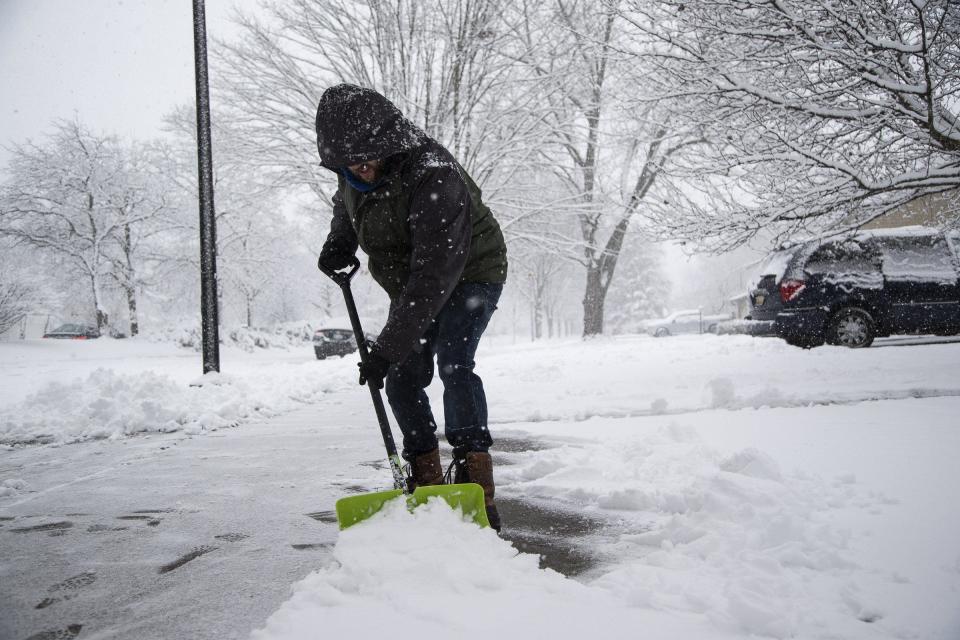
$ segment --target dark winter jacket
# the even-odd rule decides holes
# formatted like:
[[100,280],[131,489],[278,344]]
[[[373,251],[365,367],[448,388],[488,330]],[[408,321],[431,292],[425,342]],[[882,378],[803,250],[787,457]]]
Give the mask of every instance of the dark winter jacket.
[[[334,200],[333,221],[323,250],[353,254],[359,245],[369,257],[370,272],[391,298],[389,317],[376,343],[379,354],[393,362],[400,362],[410,353],[459,282],[504,283],[507,269],[506,248],[499,225],[481,198],[481,191],[446,149],[405,118],[391,102],[375,91],[350,85],[338,85],[325,91],[319,103],[316,124],[321,165],[338,174],[339,185]],[[374,189],[364,192],[353,187],[341,171],[346,166],[376,159],[383,160],[383,177]]]

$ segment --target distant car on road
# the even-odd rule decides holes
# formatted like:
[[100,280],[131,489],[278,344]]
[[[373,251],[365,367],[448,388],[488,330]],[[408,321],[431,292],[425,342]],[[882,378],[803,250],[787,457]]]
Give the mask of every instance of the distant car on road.
[[733,319],[733,313],[717,314],[705,314],[700,310],[693,309],[675,312],[661,319],[646,321],[644,326],[648,334],[657,337],[664,337],[673,335],[686,334],[716,333],[718,324]]
[[[358,350],[352,329],[332,328],[318,329],[314,334],[313,339],[314,348],[317,359],[323,359],[336,356],[344,356]],[[377,337],[369,333],[365,335],[366,339],[372,341]]]
[[100,337],[100,333],[96,327],[90,325],[80,324],[68,324],[61,325],[55,329],[44,334],[42,338],[63,339],[76,339],[80,340],[91,339],[95,339]]
[[774,320],[777,334],[791,345],[810,348],[827,343],[856,348],[868,347],[876,337],[898,334],[927,334],[950,335],[960,332],[960,237],[919,226],[898,229],[863,231],[841,237],[811,240],[771,256],[751,296],[751,317],[758,320]]

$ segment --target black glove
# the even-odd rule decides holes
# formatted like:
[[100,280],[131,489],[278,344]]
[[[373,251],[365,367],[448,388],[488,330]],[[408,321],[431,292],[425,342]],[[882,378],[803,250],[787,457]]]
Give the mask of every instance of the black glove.
[[391,363],[387,360],[372,350],[368,352],[366,359],[358,363],[359,373],[359,384],[362,385],[369,383],[372,388],[383,389],[383,381],[386,376]]
[[332,244],[327,244],[322,248],[318,261],[321,266],[331,271],[339,271],[346,268],[351,265],[354,254]]

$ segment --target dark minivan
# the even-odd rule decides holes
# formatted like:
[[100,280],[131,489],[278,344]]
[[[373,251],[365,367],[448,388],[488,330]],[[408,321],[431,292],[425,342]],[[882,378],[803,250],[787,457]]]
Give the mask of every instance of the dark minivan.
[[863,231],[847,236],[809,241],[771,255],[754,290],[750,292],[751,317],[756,320],[773,320],[777,334],[792,345],[809,348],[827,343],[853,347],[868,347],[875,337],[896,334],[927,334],[952,335],[960,332],[960,239],[956,232],[945,234],[933,229],[907,227],[899,229]]

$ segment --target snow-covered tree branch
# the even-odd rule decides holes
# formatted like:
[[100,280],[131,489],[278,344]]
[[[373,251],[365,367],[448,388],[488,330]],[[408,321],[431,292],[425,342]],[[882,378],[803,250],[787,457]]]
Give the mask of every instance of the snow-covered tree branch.
[[729,247],[746,241],[763,229],[788,233],[800,230],[858,226],[922,196],[956,192],[960,184],[960,135],[957,93],[960,87],[960,4],[944,0],[920,3],[904,0],[870,3],[835,0],[671,0],[656,2],[633,0],[620,14],[648,45],[634,57],[655,61],[661,71],[653,79],[651,95],[670,98],[687,106],[676,113],[707,126],[714,150],[689,167],[693,196],[674,216],[657,219],[674,237],[712,241],[715,247]]

